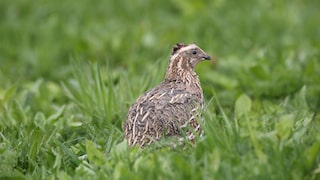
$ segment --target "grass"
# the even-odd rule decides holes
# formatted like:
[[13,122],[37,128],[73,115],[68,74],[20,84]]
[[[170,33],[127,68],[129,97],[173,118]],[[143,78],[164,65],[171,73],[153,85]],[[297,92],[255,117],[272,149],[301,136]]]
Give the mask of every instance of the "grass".
[[[141,0],[135,2],[117,1],[93,1],[86,0],[79,2],[69,0],[62,3],[57,1],[34,1],[16,0],[0,2],[0,173],[0,179],[225,179],[320,179],[320,173],[320,74],[320,35],[318,1],[250,1],[241,2],[231,1],[187,1],[177,0],[152,2]],[[195,146],[188,144],[182,147],[173,148],[157,144],[144,149],[126,147],[121,127],[129,107],[140,94],[159,83],[163,78],[172,45],[177,42],[195,42],[209,54],[218,58],[216,63],[201,63],[196,70],[200,77],[206,100],[204,138],[200,138]]]

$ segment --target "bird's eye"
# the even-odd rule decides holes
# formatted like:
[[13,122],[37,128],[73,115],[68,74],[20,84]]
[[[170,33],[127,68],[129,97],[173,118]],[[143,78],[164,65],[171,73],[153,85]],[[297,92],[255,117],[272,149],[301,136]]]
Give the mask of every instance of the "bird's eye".
[[197,53],[196,49],[195,51],[194,49],[192,52],[193,55],[196,55]]

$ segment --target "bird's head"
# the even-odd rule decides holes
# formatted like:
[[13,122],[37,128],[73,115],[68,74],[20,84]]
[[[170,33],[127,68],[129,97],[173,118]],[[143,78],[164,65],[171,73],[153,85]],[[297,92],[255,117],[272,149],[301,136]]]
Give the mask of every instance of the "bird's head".
[[182,73],[187,71],[192,73],[194,69],[199,62],[206,60],[210,60],[211,58],[210,56],[206,54],[203,50],[196,45],[194,44],[187,44],[177,43],[173,48],[166,76],[167,78],[171,77],[178,76]]
[[211,58],[210,56],[206,54],[203,50],[198,47],[197,45],[193,44],[185,45],[187,44],[177,43],[173,48],[171,56],[170,61],[171,64],[175,64],[179,65],[179,62],[183,69],[184,68],[189,68],[194,69],[196,65],[200,62],[204,60],[210,60]]

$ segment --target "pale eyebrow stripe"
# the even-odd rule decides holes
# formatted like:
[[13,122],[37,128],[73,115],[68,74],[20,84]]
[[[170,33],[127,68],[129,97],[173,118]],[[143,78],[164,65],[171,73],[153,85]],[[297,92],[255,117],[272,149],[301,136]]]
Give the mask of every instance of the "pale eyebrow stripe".
[[175,59],[176,57],[176,55],[177,57],[179,53],[190,50],[191,49],[197,48],[198,47],[194,44],[191,44],[178,50],[177,53],[174,54],[171,58]]
[[181,52],[186,51],[192,49],[197,48],[197,46],[193,44],[191,44],[187,46],[180,49],[179,52]]

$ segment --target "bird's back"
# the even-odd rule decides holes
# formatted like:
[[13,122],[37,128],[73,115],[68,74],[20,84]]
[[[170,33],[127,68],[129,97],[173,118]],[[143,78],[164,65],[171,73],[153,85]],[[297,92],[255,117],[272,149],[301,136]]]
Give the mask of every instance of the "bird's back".
[[200,115],[198,109],[203,106],[203,100],[201,88],[196,91],[195,90],[191,91],[180,82],[168,82],[164,81],[159,85],[140,96],[134,104],[130,107],[126,121],[123,127],[125,135],[128,140],[129,145],[134,145],[138,144],[142,146],[151,143],[155,140],[159,140],[162,136],[180,136],[184,133],[188,134],[192,140],[194,137],[192,133],[187,131],[182,133],[182,131],[190,126],[194,129],[200,131],[200,127],[195,119]]

